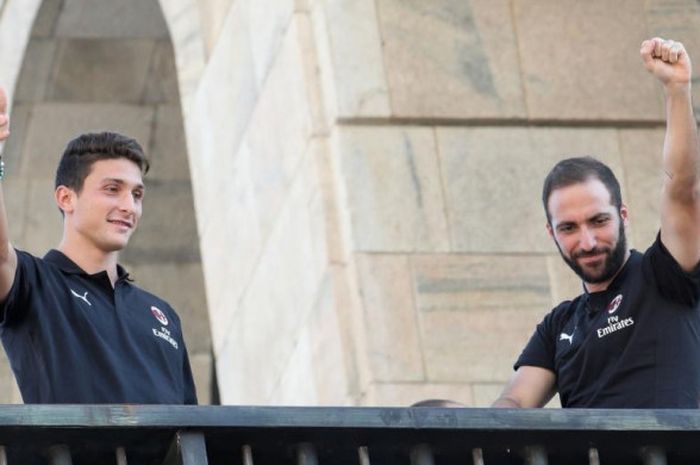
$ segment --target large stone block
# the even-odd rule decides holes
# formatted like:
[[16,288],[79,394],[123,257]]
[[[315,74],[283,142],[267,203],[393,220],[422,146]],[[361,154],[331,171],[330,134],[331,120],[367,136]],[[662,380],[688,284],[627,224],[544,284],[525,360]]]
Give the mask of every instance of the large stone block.
[[55,71],[48,94],[51,100],[75,102],[121,102],[140,103],[143,98],[155,45],[154,40],[137,40],[123,41],[87,39],[63,40],[57,50],[54,66]]
[[21,175],[25,176],[53,178],[57,164],[69,140],[82,133],[108,130],[122,133],[138,140],[144,147],[148,147],[154,111],[150,107],[113,104],[53,104],[38,104],[33,107],[21,158]]
[[627,187],[627,197],[622,199],[629,206],[630,220],[630,245],[643,251],[653,242],[660,227],[660,203],[663,179],[662,156],[664,140],[664,129],[646,129],[634,130],[620,130],[620,140],[622,156],[626,176],[624,180]]
[[654,79],[647,75],[639,55],[640,44],[647,35],[644,7],[636,0],[622,0],[612,3],[602,0],[582,2],[574,0],[557,1],[543,0],[514,0],[513,6],[529,117],[534,119],[563,120],[658,120],[664,117]]
[[193,205],[191,187],[189,181],[164,181],[152,179],[145,181],[147,189],[143,204],[143,215],[140,221],[138,230],[132,239],[129,247],[122,254],[124,259],[136,264],[147,263],[168,263],[173,261],[183,263],[196,263],[200,261],[199,240]]
[[[651,0],[643,3],[646,14],[646,21],[649,31],[648,36],[667,38],[682,42],[696,64],[700,59],[700,5],[695,0]],[[695,85],[693,89],[694,102],[696,118],[700,115],[700,86]],[[698,69],[696,65],[694,74],[697,81]]]
[[424,255],[412,258],[414,287],[428,380],[434,382],[500,381],[508,377],[512,364],[539,321],[550,309],[550,296],[546,263],[543,257],[467,256]]
[[210,354],[197,354],[195,355],[190,355],[190,362],[196,389],[199,405],[207,405],[211,403],[212,383],[212,372],[214,363]]
[[421,342],[415,307],[408,257],[392,255],[357,254],[356,258],[363,306],[365,336],[368,342],[368,350],[373,380],[389,382],[412,381],[421,381],[425,380]]
[[528,253],[537,252],[550,253],[554,250],[545,228],[546,220],[541,201],[542,182],[553,165],[562,158],[583,155],[594,155],[610,165],[620,178],[624,179],[617,132],[609,129],[505,128],[479,128],[469,129],[446,128],[437,130],[442,176],[446,193],[447,215],[449,219],[452,250],[458,252],[507,252]]
[[[279,53],[286,53],[280,50],[281,47],[289,47],[289,45],[283,45],[283,41],[291,40],[285,37],[289,34],[295,0],[249,0],[247,15],[247,21],[251,31],[256,31],[251,37],[251,46],[257,81],[261,84],[265,80]],[[298,48],[298,43],[293,46]],[[293,40],[298,40],[295,36]]]
[[56,35],[60,37],[99,38],[160,38],[168,36],[168,29],[162,14],[158,0],[112,0],[104,2],[97,2],[93,0],[64,0],[63,5],[56,29]]
[[40,0],[7,0],[0,10],[0,83],[9,91],[14,88],[28,41],[33,20],[41,2]]
[[250,177],[249,152],[245,151],[237,157],[235,166],[229,171],[222,166],[218,179],[226,180],[225,184],[217,185],[218,190],[214,191],[207,202],[212,203],[213,214],[202,231],[201,242],[211,320],[211,329],[216,347],[221,347],[228,334],[233,313],[241,304],[241,297],[253,277],[256,266],[260,259],[262,239],[259,227],[258,213],[255,208],[253,187]]
[[310,346],[309,335],[306,331],[302,331],[298,338],[278,383],[270,394],[268,403],[272,405],[312,406],[319,405],[316,380],[314,374],[314,369]]
[[[192,160],[192,175],[201,185],[208,178],[218,172],[220,158],[235,156],[238,152],[244,133],[254,109],[258,93],[256,82],[248,27],[240,10],[243,2],[235,2],[229,12],[221,37],[213,51],[196,92],[192,114],[185,113],[185,117],[196,120],[197,144],[198,156]],[[205,203],[198,203],[197,207],[202,213],[204,218],[209,218]]]
[[173,47],[171,42],[166,40],[157,40],[155,46],[151,59],[151,64],[145,87],[145,92],[143,98],[144,103],[161,103],[179,104],[178,78]]
[[27,251],[41,257],[49,250],[57,246],[61,238],[63,227],[62,217],[55,203],[53,195],[53,178],[33,178],[28,186],[28,195],[24,204],[25,210],[25,227],[21,241],[18,245],[23,245]]
[[363,405],[368,406],[376,406],[407,407],[419,401],[430,399],[442,399],[460,403],[471,407],[473,403],[469,384],[449,383],[375,383],[370,386],[365,399],[363,399]]
[[[30,187],[31,185],[29,180],[21,178],[7,178],[2,181],[2,187],[8,223],[10,240],[15,247],[22,249],[27,249],[28,245],[25,235],[28,209],[27,207],[28,203],[31,198]],[[61,230],[56,230],[56,240]],[[51,199],[42,199],[48,203]],[[50,191],[44,193],[49,195]],[[55,211],[58,215],[57,207]]]
[[32,39],[28,45],[20,73],[21,77],[18,81],[16,86],[14,99],[15,103],[35,101],[42,101],[45,97],[49,82],[56,47],[56,43],[52,40]]
[[63,0],[42,0],[39,9],[35,18],[32,30],[32,38],[47,38],[53,36],[57,20],[61,11]]
[[[293,23],[288,30],[270,73],[262,89],[246,135],[246,141],[251,151],[251,173],[255,189],[255,200],[261,224],[261,230],[265,236],[277,220],[279,210],[286,200],[293,180],[298,174],[300,163],[310,144],[311,126],[311,113],[304,83],[302,59],[298,41],[296,28]],[[280,111],[280,102],[284,102],[285,111]]]
[[551,304],[552,308],[565,300],[571,300],[577,296],[584,292],[582,281],[563,260],[559,255],[546,256],[548,275],[549,273],[549,283],[551,291]]
[[154,130],[152,140],[153,142],[148,155],[151,167],[150,176],[163,180],[171,180],[190,181],[190,175],[186,142],[180,106],[176,104],[162,105],[158,106],[155,113]]
[[428,2],[417,0],[378,0],[377,7],[379,13],[384,59],[393,115],[405,117],[480,118],[522,118],[526,115],[516,39],[511,18],[510,0],[435,0]]
[[225,21],[233,0],[196,0],[199,10],[199,16],[201,24],[201,30],[204,36],[204,42],[208,52],[212,52],[224,26]]
[[335,143],[341,162],[347,200],[352,224],[354,249],[360,251],[427,252],[449,250],[447,224],[444,212],[444,203],[433,130],[424,128],[342,127],[336,135]]
[[375,4],[374,0],[330,0],[323,2],[317,2],[312,6],[316,37],[321,54],[321,70],[324,80],[325,93],[329,96],[329,116],[344,118],[369,117],[385,117],[390,115],[390,106],[388,88],[385,75]]

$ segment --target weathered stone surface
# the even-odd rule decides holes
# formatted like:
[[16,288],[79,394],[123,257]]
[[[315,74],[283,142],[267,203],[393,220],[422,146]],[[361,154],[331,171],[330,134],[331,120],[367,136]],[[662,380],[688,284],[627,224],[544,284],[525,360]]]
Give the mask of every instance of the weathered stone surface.
[[193,205],[191,187],[189,181],[163,181],[153,179],[145,181],[147,189],[143,204],[143,215],[139,223],[138,230],[130,242],[130,246],[123,252],[124,259],[136,264],[147,263],[165,263],[174,261],[182,263],[195,263],[200,261],[198,236]]
[[[700,57],[700,28],[700,5],[694,0],[651,0],[644,3],[644,8],[646,12],[646,22],[648,29],[648,37],[660,37],[667,38],[682,42],[692,58],[697,62]],[[693,97],[696,119],[700,114],[700,86],[694,85],[693,90]],[[697,65],[693,75],[698,76]],[[660,93],[661,86],[657,86],[657,93]]]
[[24,245],[30,253],[41,257],[49,250],[56,247],[61,239],[63,224],[61,215],[55,203],[53,195],[53,178],[33,178],[28,185],[28,194],[23,205],[25,209],[25,228],[22,236],[16,240]]
[[[258,83],[263,82],[280,54],[284,55],[284,51],[280,52],[280,47],[289,47],[289,45],[283,45],[281,42],[291,40],[284,37],[296,29],[290,29],[294,4],[294,0],[249,0],[247,15],[247,21],[251,31],[256,31],[251,36],[251,46],[256,75]],[[296,43],[298,39],[293,33],[293,39]],[[294,47],[299,47],[295,42]]]
[[179,105],[175,104],[157,106],[156,110],[154,131],[152,139],[153,142],[148,154],[150,165],[149,176],[161,180],[177,180],[189,182],[190,177],[186,143],[182,117]]
[[21,175],[26,176],[53,178],[58,161],[68,141],[80,134],[85,132],[109,130],[122,133],[134,138],[147,147],[150,136],[153,114],[153,109],[148,107],[113,104],[38,104],[33,107],[21,158]]
[[259,226],[258,213],[255,209],[253,185],[250,179],[249,152],[245,151],[238,156],[235,164],[229,171],[224,164],[219,171],[221,180],[226,180],[225,185],[216,183],[215,188],[208,200],[217,214],[213,214],[202,231],[201,242],[211,320],[211,328],[215,347],[221,348],[228,334],[234,311],[240,306],[243,293],[254,276],[255,268],[260,258],[262,242]]
[[663,114],[654,79],[647,75],[639,55],[640,44],[647,35],[644,9],[637,0],[623,0],[612,3],[601,1],[580,2],[575,0],[553,2],[548,0],[515,0],[513,6],[527,103],[528,115],[533,119],[617,120],[621,119],[644,120],[660,120]]
[[56,53],[55,71],[49,92],[50,99],[73,102],[125,102],[134,103],[141,102],[144,94],[155,44],[153,40],[114,40],[76,39],[62,41]]
[[198,7],[199,17],[201,24],[201,30],[204,36],[204,43],[209,54],[214,48],[223,28],[233,0],[195,0]]
[[629,206],[630,220],[630,245],[643,251],[653,242],[660,227],[660,203],[663,179],[662,154],[664,139],[664,129],[646,129],[644,130],[620,130],[620,142],[625,174],[624,180],[627,187],[627,195],[623,200]]
[[381,0],[376,3],[379,14],[385,65],[391,99],[392,115],[421,118],[430,117],[457,118],[501,118],[524,117],[526,113],[520,75],[518,51],[511,16],[510,0],[474,0],[470,1],[438,0],[427,2],[419,0]]
[[440,399],[449,400],[463,404],[471,407],[473,403],[469,385],[465,384],[451,383],[438,384],[434,383],[375,383],[370,386],[366,397],[363,401],[363,405],[368,406],[382,406],[407,407],[419,401],[430,399]]
[[[266,235],[277,219],[279,210],[286,200],[292,181],[298,172],[299,164],[309,145],[311,117],[303,79],[302,64],[295,26],[291,26],[286,36],[269,76],[262,89],[246,135],[246,140],[251,151],[251,174],[255,189],[255,201],[261,223],[261,231]],[[285,111],[280,111],[280,102],[284,102]]]
[[213,362],[210,354],[196,354],[194,355],[190,355],[190,362],[198,398],[199,405],[207,405],[211,403],[211,395],[212,389],[211,382],[212,378]]
[[539,252],[550,253],[555,249],[545,230],[546,219],[541,202],[542,183],[547,173],[558,160],[572,156],[593,155],[610,165],[620,179],[624,179],[617,134],[616,130],[604,129],[507,128],[480,128],[472,129],[444,128],[437,131],[443,182],[445,186],[452,250],[458,252],[511,252],[526,253]]
[[63,2],[62,0],[42,0],[34,22],[31,34],[33,38],[47,38],[53,36],[57,20],[59,16]]
[[142,263],[138,264],[123,258],[121,261],[134,280],[135,284],[149,291],[167,301],[177,313],[181,321],[189,353],[209,355],[211,350],[211,339],[209,335],[209,319],[207,301],[204,290],[202,267],[200,263],[182,263],[174,261],[167,263]]
[[[232,156],[238,153],[245,129],[248,124],[257,100],[258,90],[256,85],[248,29],[240,11],[242,2],[235,2],[228,15],[224,30],[211,56],[196,93],[193,112],[185,116],[196,120],[193,130],[198,133],[197,142],[198,156],[192,159],[192,178],[203,183],[218,172],[218,158]],[[207,197],[202,197],[202,203],[197,203],[197,208],[208,218],[206,205]]]
[[421,343],[415,305],[412,297],[413,293],[408,257],[398,255],[358,254],[356,258],[364,313],[364,329],[368,343],[369,358],[374,381],[423,381],[425,378]]
[[425,255],[412,258],[414,287],[428,380],[435,382],[499,381],[508,378],[513,363],[539,321],[551,307],[546,264],[542,257],[466,256]]
[[442,191],[433,130],[424,128],[343,127],[336,136],[336,149],[341,160],[347,200],[352,222],[354,246],[355,250],[364,251],[422,252],[445,251],[449,249]]
[[314,370],[308,331],[302,331],[296,342],[289,359],[277,385],[271,393],[268,403],[272,405],[285,405],[310,406],[319,404],[318,400],[317,385],[315,381]]
[[0,82],[8,92],[14,89],[16,81],[30,34],[32,22],[39,7],[40,0],[7,0],[0,11]]
[[56,45],[54,40],[32,39],[28,45],[22,66],[21,74],[22,78],[18,80],[14,99],[16,104],[21,102],[30,101],[42,101],[46,94],[53,62]]
[[551,291],[551,306],[552,308],[565,300],[571,300],[582,293],[584,291],[582,281],[563,260],[559,255],[546,256],[547,267],[549,278],[549,283]]
[[9,237],[14,247],[22,249],[26,249],[28,245],[24,237],[27,209],[27,203],[30,198],[30,182],[24,178],[11,177],[2,181],[2,190],[6,207],[6,214],[8,219]]
[[381,117],[390,115],[390,105],[381,47],[381,38],[379,34],[375,5],[373,0],[331,0],[323,2],[318,2],[313,5],[313,15],[315,19],[317,40],[321,54],[322,74],[326,80],[324,86],[327,95],[331,97],[329,101],[329,116],[345,118],[374,116]]
[[56,35],[60,37],[99,38],[160,38],[168,36],[168,30],[158,0],[111,0],[107,2],[97,2],[93,0],[64,0],[56,30]]
[[155,41],[155,47],[151,58],[150,69],[145,86],[145,93],[143,97],[144,103],[168,103],[172,104],[179,103],[178,83],[178,79],[173,48],[170,41],[163,40]]
[[8,360],[4,352],[0,356],[0,399],[3,404],[21,404],[22,402],[20,394]]

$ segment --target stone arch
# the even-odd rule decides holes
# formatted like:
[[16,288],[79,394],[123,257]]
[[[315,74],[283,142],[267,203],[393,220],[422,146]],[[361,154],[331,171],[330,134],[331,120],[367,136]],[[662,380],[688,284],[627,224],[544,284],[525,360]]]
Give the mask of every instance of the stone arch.
[[[177,23],[176,2],[166,2],[165,17],[157,0],[7,0],[0,3],[0,38],[12,33],[14,48],[0,45],[1,62],[7,65],[0,76],[12,99],[12,135],[4,150],[8,176],[3,185],[8,205],[12,238],[17,246],[40,256],[60,239],[61,221],[52,200],[53,172],[66,140],[82,132],[109,129],[128,134],[140,141],[151,157],[152,169],[146,178],[148,191],[141,227],[120,258],[139,284],[170,301],[182,317],[201,402],[208,403],[212,363],[207,309],[194,210],[180,94],[181,88],[190,96],[187,76],[196,75],[191,65],[196,62],[193,44],[181,39],[184,24],[193,27],[190,22]],[[176,31],[181,63],[177,67],[169,30]],[[15,402],[20,400],[15,391],[2,401]],[[185,69],[185,77],[178,83],[178,70]],[[179,2],[186,10],[189,2]]]

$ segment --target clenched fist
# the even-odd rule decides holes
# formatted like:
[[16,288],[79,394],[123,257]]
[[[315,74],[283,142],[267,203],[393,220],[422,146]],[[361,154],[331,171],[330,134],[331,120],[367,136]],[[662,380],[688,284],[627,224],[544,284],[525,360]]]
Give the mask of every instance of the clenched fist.
[[667,87],[686,87],[690,85],[692,70],[691,61],[682,43],[671,40],[666,40],[658,37],[653,39],[642,41],[640,53],[646,69],[659,79],[662,84]]

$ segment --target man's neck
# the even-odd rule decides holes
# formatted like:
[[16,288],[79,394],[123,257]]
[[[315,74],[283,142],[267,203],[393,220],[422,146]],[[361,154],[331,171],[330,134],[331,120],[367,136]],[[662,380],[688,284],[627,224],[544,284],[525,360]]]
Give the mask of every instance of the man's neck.
[[117,268],[118,252],[105,252],[94,247],[84,246],[63,240],[56,249],[59,250],[88,274],[94,274],[105,270],[113,287],[118,277]]

